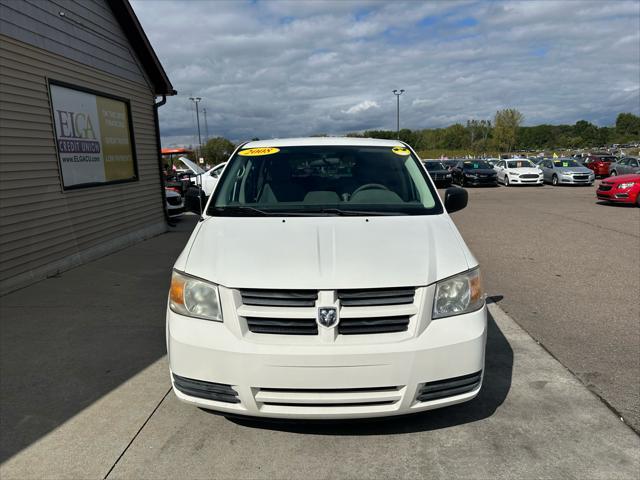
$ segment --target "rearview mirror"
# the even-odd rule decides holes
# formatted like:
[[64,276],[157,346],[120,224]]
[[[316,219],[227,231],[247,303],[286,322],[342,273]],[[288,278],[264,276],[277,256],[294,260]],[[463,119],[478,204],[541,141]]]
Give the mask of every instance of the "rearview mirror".
[[468,194],[466,190],[462,188],[456,187],[450,187],[445,190],[445,207],[448,213],[452,213],[463,209],[467,206],[468,200]]

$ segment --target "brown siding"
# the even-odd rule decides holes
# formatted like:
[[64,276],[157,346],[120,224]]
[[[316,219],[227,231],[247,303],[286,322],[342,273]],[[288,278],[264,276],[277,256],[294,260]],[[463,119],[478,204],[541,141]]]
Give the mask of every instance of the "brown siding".
[[[63,265],[66,258],[78,258],[93,250],[107,253],[110,244],[117,249],[119,239],[127,238],[130,243],[138,231],[143,236],[158,233],[164,228],[163,205],[164,200],[160,189],[153,108],[154,96],[144,76],[139,73],[134,81],[133,69],[128,65],[126,79],[0,34],[0,291],[6,290],[15,277],[27,277],[36,270],[41,278],[48,265]],[[140,181],[126,184],[102,186],[64,192],[61,187],[48,94],[47,78],[64,82],[129,99],[131,108]],[[93,20],[98,23],[108,12],[91,3],[94,10]]]

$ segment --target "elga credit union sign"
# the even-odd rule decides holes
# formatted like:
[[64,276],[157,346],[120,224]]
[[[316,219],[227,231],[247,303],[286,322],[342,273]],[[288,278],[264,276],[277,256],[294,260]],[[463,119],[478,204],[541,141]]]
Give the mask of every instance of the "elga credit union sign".
[[57,147],[64,188],[75,188],[101,184],[137,180],[137,172],[130,123],[129,106],[126,101],[78,89],[50,83],[50,91]]

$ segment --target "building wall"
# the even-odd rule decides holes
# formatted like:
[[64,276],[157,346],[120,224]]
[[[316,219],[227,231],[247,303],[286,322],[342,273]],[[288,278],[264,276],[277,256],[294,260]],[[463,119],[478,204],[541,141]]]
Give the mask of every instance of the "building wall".
[[[155,97],[137,59],[127,46],[126,40],[104,2],[57,1],[32,3],[0,0],[0,163],[0,294],[85,262],[166,230],[158,167],[158,157],[153,107]],[[58,165],[48,91],[47,78],[129,99],[138,165],[139,182],[63,191]],[[84,15],[82,21],[98,33],[91,34],[83,28],[56,27],[51,6],[59,9],[58,4],[64,4],[67,15],[79,18],[78,12]],[[8,20],[8,4],[13,10]],[[16,15],[15,4],[22,5]],[[116,49],[114,42],[125,46]]]

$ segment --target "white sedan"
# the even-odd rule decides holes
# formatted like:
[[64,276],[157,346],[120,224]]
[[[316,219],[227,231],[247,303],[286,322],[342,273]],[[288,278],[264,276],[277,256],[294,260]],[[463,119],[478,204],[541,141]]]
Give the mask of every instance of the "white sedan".
[[506,159],[498,162],[494,168],[497,173],[497,180],[507,186],[518,184],[526,184],[543,185],[543,171],[537,166],[527,159]]
[[181,157],[178,159],[192,174],[192,180],[196,185],[200,185],[205,196],[209,197],[213,191],[218,181],[220,175],[226,163],[226,162],[217,165],[206,171],[204,170],[197,164],[185,157]]

